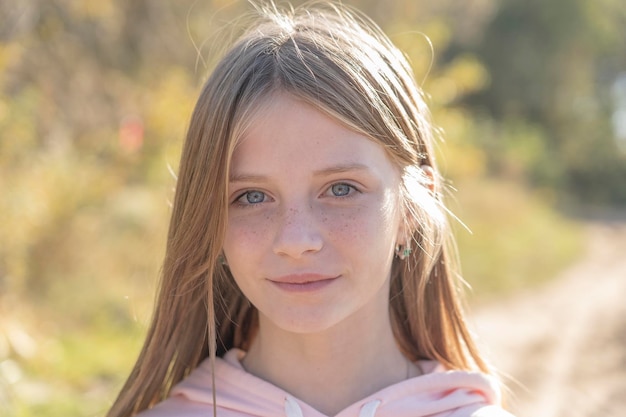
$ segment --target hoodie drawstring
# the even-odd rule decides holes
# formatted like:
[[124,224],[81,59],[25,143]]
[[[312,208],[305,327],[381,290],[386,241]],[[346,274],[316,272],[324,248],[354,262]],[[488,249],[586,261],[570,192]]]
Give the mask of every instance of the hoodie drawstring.
[[362,406],[359,413],[359,417],[374,417],[377,410],[382,401],[378,400],[372,400]]
[[[285,398],[285,405],[284,405],[286,417],[304,417],[302,410],[297,401],[294,397],[288,395]],[[366,403],[360,408],[359,417],[375,417],[375,414],[381,402],[380,400],[373,400]]]
[[295,399],[294,397],[288,395],[285,399],[285,413],[286,417],[303,417],[303,414],[301,409],[298,403]]

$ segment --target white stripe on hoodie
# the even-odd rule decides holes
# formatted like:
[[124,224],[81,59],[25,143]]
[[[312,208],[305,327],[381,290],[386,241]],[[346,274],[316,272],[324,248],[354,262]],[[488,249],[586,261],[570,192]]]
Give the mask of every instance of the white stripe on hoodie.
[[[425,374],[387,387],[342,410],[334,417],[513,417],[499,407],[500,393],[497,382],[494,378],[477,372],[445,371],[437,362],[423,361],[419,363]],[[328,417],[281,389],[245,371],[239,362],[245,353],[234,348],[222,358],[217,358],[215,366],[216,392],[218,417]],[[210,361],[207,359],[185,379],[173,388],[170,397],[150,410],[140,413],[138,417],[210,417],[213,413],[213,399]]]

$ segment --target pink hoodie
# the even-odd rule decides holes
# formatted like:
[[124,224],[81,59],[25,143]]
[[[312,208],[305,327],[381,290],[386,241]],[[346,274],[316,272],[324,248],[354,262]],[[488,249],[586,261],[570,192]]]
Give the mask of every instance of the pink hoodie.
[[[513,417],[499,407],[500,395],[496,380],[483,374],[458,371],[445,371],[437,362],[419,362],[426,374],[390,386],[342,410],[336,417]],[[277,387],[245,371],[239,362],[244,352],[234,349],[226,354],[223,359],[217,358],[215,368],[216,389],[218,417],[327,417],[310,406]],[[169,398],[149,410],[140,413],[138,417],[210,417],[213,412],[213,396],[211,386],[211,364],[206,360],[184,380],[174,387]]]

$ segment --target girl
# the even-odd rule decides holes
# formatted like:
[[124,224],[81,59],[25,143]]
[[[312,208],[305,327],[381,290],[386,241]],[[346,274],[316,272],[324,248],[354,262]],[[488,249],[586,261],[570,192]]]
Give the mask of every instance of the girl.
[[160,290],[151,327],[139,359],[108,416],[114,417],[138,414],[143,417],[196,416],[240,417],[245,416],[508,416],[499,406],[498,384],[473,343],[461,311],[456,282],[445,240],[448,234],[440,192],[441,183],[433,159],[433,139],[426,106],[404,57],[372,21],[342,7],[317,5],[281,14],[274,6],[226,54],[207,81],[193,113],[181,161]]

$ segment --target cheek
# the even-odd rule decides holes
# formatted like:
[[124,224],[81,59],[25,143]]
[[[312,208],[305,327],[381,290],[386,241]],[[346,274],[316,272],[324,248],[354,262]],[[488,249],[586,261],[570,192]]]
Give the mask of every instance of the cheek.
[[328,238],[333,241],[341,241],[346,243],[357,242],[364,238],[368,233],[367,228],[369,223],[366,216],[363,215],[365,209],[356,208],[349,210],[339,210],[336,212],[325,213],[322,220],[323,227],[327,232]]
[[224,244],[224,251],[229,263],[234,262],[241,256],[248,257],[252,257],[256,251],[260,248],[265,240],[267,240],[271,230],[271,219],[268,215],[261,218],[253,217],[242,217],[230,219],[226,232]]
[[393,244],[395,237],[395,215],[377,206],[363,206],[339,213],[335,213],[331,216],[327,216],[325,219],[328,236],[332,241],[346,245],[350,249],[358,250],[365,255],[367,253],[385,251],[388,246]]

